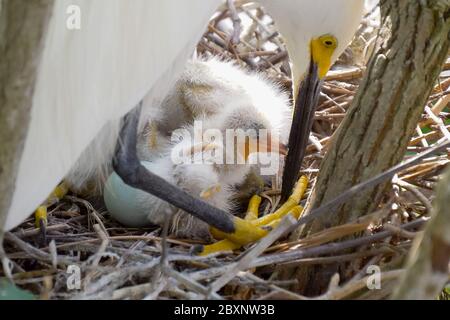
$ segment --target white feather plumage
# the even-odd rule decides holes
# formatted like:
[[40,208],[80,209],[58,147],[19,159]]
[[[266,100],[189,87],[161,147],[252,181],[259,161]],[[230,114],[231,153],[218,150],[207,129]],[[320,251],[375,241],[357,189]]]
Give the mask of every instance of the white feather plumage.
[[[55,4],[41,61],[31,114],[31,120],[19,168],[15,191],[4,229],[9,230],[24,220],[47,196],[70,169],[86,147],[97,136],[101,129],[105,130],[103,137],[96,140],[91,164],[94,169],[115,146],[118,129],[118,119],[135,106],[146,95],[146,105],[157,105],[183,69],[185,62],[191,54],[208,21],[221,1],[133,0],[57,0]],[[69,5],[78,5],[81,9],[81,30],[70,30],[66,28],[66,10]]]

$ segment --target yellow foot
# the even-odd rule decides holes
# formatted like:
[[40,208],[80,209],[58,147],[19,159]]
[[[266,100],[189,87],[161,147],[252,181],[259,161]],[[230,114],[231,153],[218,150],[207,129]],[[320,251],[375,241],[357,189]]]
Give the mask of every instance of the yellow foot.
[[308,179],[306,176],[302,176],[297,183],[291,195],[285,203],[277,210],[273,213],[252,221],[255,226],[263,226],[268,224],[275,220],[281,219],[289,213],[301,200],[307,188],[308,183]]
[[56,202],[60,200],[66,195],[69,190],[69,188],[68,186],[64,181],[57,186],[49,196],[47,199],[47,203],[54,202]]
[[39,207],[38,208],[35,212],[35,227],[40,230],[39,231],[38,236],[36,239],[38,241],[39,245],[43,245],[46,243],[47,223],[48,222],[47,217],[47,207],[48,206],[44,205]]
[[240,248],[242,246],[229,240],[225,239],[216,242],[210,245],[200,246],[195,250],[198,251],[198,255],[204,256],[219,252],[223,252],[232,251]]
[[35,212],[35,227],[37,228],[41,228],[41,226],[44,226],[44,228],[47,224],[47,206],[40,206]]
[[268,234],[270,230],[276,227],[284,216],[291,213],[297,220],[304,209],[298,204],[303,196],[307,187],[308,181],[307,177],[302,176],[299,180],[294,189],[292,194],[286,202],[277,210],[273,213],[258,219],[258,210],[261,199],[257,195],[251,199],[245,219],[241,219],[235,216],[234,220],[235,232],[231,233],[226,233],[211,227],[211,233],[215,239],[222,240],[214,244],[205,246],[200,250],[199,255],[205,255],[226,250],[226,251],[238,249],[243,246],[257,241]]
[[259,214],[259,206],[262,200],[262,199],[260,196],[256,195],[254,195],[251,199],[249,203],[246,215],[244,219],[248,221],[255,220],[258,218]]
[[[297,221],[301,215],[301,214],[303,211],[303,207],[299,205],[298,205],[294,207],[288,212],[288,213],[293,216]],[[279,223],[280,223],[282,219],[281,218],[277,218],[268,223],[269,224],[264,225],[264,228],[271,230],[277,227]]]
[[69,189],[66,183],[62,181],[62,183],[58,185],[48,197],[44,204],[38,207],[35,212],[35,224],[36,228],[45,228],[47,225],[48,218],[47,217],[48,214],[47,207],[52,204],[59,201],[60,200],[66,195]]

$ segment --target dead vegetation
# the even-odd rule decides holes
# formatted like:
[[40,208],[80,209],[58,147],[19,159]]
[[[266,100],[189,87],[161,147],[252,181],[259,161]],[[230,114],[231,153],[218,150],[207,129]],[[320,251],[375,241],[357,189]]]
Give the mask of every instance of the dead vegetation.
[[[381,299],[389,296],[403,270],[404,260],[411,246],[412,239],[424,228],[431,210],[435,186],[444,167],[450,162],[449,153],[442,153],[430,156],[396,175],[378,210],[348,224],[328,229],[294,242],[282,238],[271,245],[276,236],[238,252],[206,257],[190,256],[191,241],[166,237],[160,228],[138,229],[125,228],[112,220],[101,206],[71,194],[51,207],[45,239],[35,226],[32,217],[5,236],[5,250],[12,263],[10,270],[3,270],[3,275],[10,275],[15,283],[44,299],[266,299],[272,298],[293,299],[308,299],[290,290],[297,279],[279,281],[272,278],[276,265],[325,264],[338,261],[348,262],[347,274],[350,281],[342,284],[335,275],[330,284],[329,291],[316,299]],[[288,55],[282,40],[270,18],[254,4],[241,5],[238,1],[234,7],[229,0],[228,6],[212,19],[197,48],[197,54],[219,56],[236,61],[250,70],[260,71],[277,80],[289,91],[291,86]],[[377,32],[376,11],[369,13],[357,34],[354,42],[327,77],[313,130],[313,138],[308,147],[303,170],[310,178],[312,188],[329,141],[341,121],[355,94]],[[446,140],[450,140],[450,61],[448,61],[424,111],[421,122],[417,125],[415,137],[411,140],[405,160],[427,151]],[[265,200],[261,212],[269,212],[279,204],[279,181],[274,180],[262,195]],[[73,274],[67,272],[70,265],[79,266],[81,273],[81,290],[69,290],[67,284]],[[378,266],[381,271],[382,290],[368,290],[368,283],[372,280],[369,266]],[[360,234],[359,239],[343,240],[347,235]]]

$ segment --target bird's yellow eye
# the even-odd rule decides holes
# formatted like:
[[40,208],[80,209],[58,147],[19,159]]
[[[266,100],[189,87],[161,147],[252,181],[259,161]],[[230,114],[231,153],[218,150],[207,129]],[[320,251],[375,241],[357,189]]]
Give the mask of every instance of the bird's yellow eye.
[[329,49],[333,49],[333,50],[337,48],[337,39],[333,36],[329,35],[325,35],[320,37],[319,38],[319,39],[324,47]]
[[325,77],[326,73],[327,73],[331,66],[332,55],[333,55],[338,45],[338,42],[335,36],[329,35],[324,35],[319,37],[312,40],[311,43],[311,51],[313,62],[317,64],[318,68],[319,77],[321,78]]

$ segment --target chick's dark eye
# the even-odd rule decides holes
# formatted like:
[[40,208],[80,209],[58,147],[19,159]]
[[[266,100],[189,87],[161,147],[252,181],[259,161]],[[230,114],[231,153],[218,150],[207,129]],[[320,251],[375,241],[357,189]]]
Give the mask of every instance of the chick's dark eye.
[[333,42],[328,40],[329,41],[325,41],[325,45],[328,46],[332,46],[333,44]]

